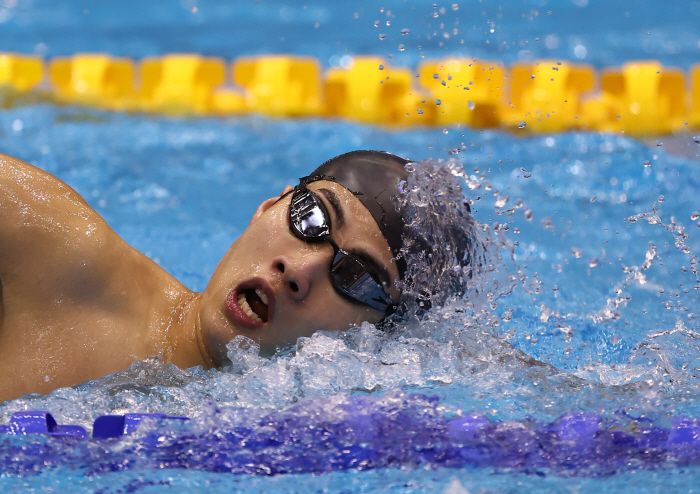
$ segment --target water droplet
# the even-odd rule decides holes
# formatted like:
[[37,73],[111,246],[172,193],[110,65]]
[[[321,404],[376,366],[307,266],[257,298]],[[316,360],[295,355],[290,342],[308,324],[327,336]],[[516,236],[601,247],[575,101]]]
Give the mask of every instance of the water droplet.
[[399,44],[398,46],[398,50],[400,51],[404,51],[405,50],[405,46],[403,44]]
[[531,75],[531,79],[535,79],[535,75]]
[[594,202],[596,200],[596,196],[595,196],[591,198],[590,201],[590,202]]
[[505,310],[501,315],[501,319],[505,321],[510,321],[512,318],[512,312],[509,310]]
[[656,141],[656,146],[659,147],[663,145],[663,143],[659,140]]
[[530,208],[526,208],[523,212],[524,212],[524,216],[527,221],[528,221],[532,220],[533,214]]
[[455,3],[456,4],[452,4],[452,10],[457,11],[459,9],[459,5]]
[[386,37],[386,35],[384,34],[380,34],[379,37],[380,40],[384,40]]
[[433,15],[434,18],[437,18],[438,17],[438,13],[436,12],[434,12]]
[[49,382],[50,381],[50,377],[47,375],[45,375],[44,378],[45,382]]
[[404,28],[399,32],[403,35],[411,34],[410,33],[410,32],[408,28]]
[[518,228],[514,228],[513,232],[516,234],[520,234],[521,230]]
[[526,123],[525,121],[521,121],[518,125],[518,128],[521,129],[526,127]]
[[391,21],[389,20],[386,21],[386,26],[390,26],[391,25]]
[[449,130],[447,129],[443,129],[443,133],[446,134],[450,133],[449,132]]
[[504,198],[499,195],[496,202],[495,201],[495,206],[498,208],[503,208],[506,204],[509,199],[509,197]]
[[592,268],[598,265],[598,261],[599,262],[597,258],[592,258],[594,259],[590,260],[588,265]]
[[694,221],[700,219],[700,212],[694,211],[691,215],[690,219]]
[[384,69],[384,65],[379,65],[379,70],[383,70]]
[[572,247],[571,250],[572,255],[576,258],[578,258],[582,257],[583,252],[579,249],[575,247]]
[[441,105],[441,100],[437,99],[435,101],[436,105],[439,105],[437,106]]
[[651,166],[651,162],[647,160],[648,161],[644,161],[644,165],[645,167],[649,167]]
[[700,144],[700,136],[694,136],[693,139],[695,143]]
[[439,77],[440,76],[436,73],[437,74],[433,74],[433,77],[434,79],[438,79]]
[[468,101],[468,106],[470,110],[474,110],[475,108],[475,103],[471,101]]
[[419,108],[418,110],[417,108],[417,112],[419,115],[423,115],[424,113],[424,111],[423,110]]
[[379,25],[380,20],[379,22],[378,20],[374,22],[374,27],[378,27]]

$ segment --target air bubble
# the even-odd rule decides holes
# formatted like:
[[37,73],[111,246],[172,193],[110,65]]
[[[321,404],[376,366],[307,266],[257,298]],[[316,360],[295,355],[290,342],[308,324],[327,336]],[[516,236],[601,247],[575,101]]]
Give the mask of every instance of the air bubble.
[[474,110],[475,108],[475,103],[471,101],[468,101],[468,106],[470,110]]
[[386,39],[386,35],[384,34],[380,34],[379,37],[380,40],[382,40]]
[[405,46],[403,44],[399,44],[398,46],[398,50],[400,51],[404,51],[405,50]]
[[518,128],[521,129],[526,127],[526,123],[525,121],[521,121],[520,123],[519,121]]
[[576,258],[581,258],[583,253],[581,250],[575,247],[572,247],[571,250],[572,255]]
[[644,161],[644,165],[645,167],[649,167],[651,166],[651,162],[647,160],[648,161]]
[[405,28],[400,31],[400,32],[403,36],[404,35],[410,34],[410,30],[407,28]]
[[592,268],[597,266],[599,261],[598,260],[597,258],[594,258],[589,261],[588,266]]
[[533,214],[530,208],[527,208],[523,211],[524,215],[524,216],[527,221],[531,221],[533,217]]
[[700,219],[700,212],[696,211],[695,211],[691,214],[690,219],[694,221]]

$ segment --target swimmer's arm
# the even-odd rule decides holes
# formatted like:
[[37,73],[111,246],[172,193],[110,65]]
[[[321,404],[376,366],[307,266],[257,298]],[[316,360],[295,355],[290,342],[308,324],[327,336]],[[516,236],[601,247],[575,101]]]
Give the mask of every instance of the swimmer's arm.
[[85,201],[77,192],[56,177],[16,158],[0,154],[0,278],[7,284],[21,276],[25,284],[30,278],[47,280],[56,275],[95,263],[96,257],[110,254],[125,244],[99,215]]

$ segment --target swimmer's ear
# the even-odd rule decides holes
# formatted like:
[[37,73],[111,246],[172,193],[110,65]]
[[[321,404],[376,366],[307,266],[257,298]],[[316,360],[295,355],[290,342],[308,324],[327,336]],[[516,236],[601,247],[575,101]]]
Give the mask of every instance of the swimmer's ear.
[[251,223],[259,217],[273,205],[283,196],[288,193],[294,189],[289,185],[287,185],[280,195],[275,197],[270,198],[262,202],[257,209],[253,215],[250,222]]

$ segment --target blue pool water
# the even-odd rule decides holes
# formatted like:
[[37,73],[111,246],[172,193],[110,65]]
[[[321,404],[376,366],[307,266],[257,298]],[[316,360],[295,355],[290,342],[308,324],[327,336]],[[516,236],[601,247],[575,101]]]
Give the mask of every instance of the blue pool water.
[[[49,409],[60,422],[90,426],[96,416],[110,413],[157,412],[194,418],[174,431],[149,423],[136,434],[115,443],[74,442],[40,437],[0,437],[0,486],[3,491],[146,492],[205,490],[209,492],[555,492],[692,492],[700,482],[700,425],[700,388],[698,276],[700,164],[692,134],[641,141],[621,135],[573,133],[532,136],[452,127],[393,131],[340,121],[270,119],[258,116],[189,119],[120,114],[38,102],[11,106],[0,111],[0,149],[53,173],[75,188],[123,237],[193,289],[202,290],[219,259],[245,226],[256,206],[328,158],[353,149],[382,149],[414,159],[460,160],[441,163],[481,188],[466,189],[477,219],[491,235],[493,274],[483,299],[455,300],[428,313],[423,323],[387,339],[368,326],[341,335],[320,333],[301,342],[297,351],[267,359],[241,349],[231,351],[232,366],[223,370],[179,369],[150,360],[96,381],[0,404],[0,422],[5,423],[15,410]],[[585,60],[599,67],[649,56],[686,69],[700,59],[700,1],[676,2],[521,1],[448,4],[389,2],[362,2],[333,7],[324,2],[183,2],[150,6],[137,1],[117,11],[88,2],[0,2],[1,49],[56,56],[94,49],[135,57],[190,50],[225,57],[282,51],[315,56],[327,67],[352,54],[394,55],[392,63],[414,67],[422,59],[456,55],[477,56],[510,62],[532,56],[577,60],[575,46],[586,46]],[[686,156],[671,153],[681,142]]]

